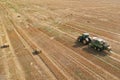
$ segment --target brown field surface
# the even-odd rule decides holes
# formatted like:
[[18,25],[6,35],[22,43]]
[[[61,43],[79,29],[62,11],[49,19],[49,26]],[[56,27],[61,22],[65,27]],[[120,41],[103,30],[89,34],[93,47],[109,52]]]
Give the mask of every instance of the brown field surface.
[[[120,0],[0,0],[0,46],[8,43],[9,47],[2,49],[0,49],[0,80],[120,80]],[[75,43],[78,36],[85,32],[88,32],[92,36],[100,37],[107,41],[113,47],[111,52],[106,51],[98,52],[92,49],[87,46],[79,45]],[[32,51],[35,49],[40,50],[40,53],[36,55],[32,54]]]

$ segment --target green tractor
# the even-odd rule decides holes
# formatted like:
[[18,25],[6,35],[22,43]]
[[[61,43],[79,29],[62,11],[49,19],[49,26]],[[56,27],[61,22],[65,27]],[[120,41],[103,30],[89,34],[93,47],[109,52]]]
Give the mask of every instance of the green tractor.
[[87,45],[92,48],[93,48],[98,51],[101,51],[106,50],[111,51],[111,48],[109,44],[104,40],[100,38],[94,37],[91,38],[89,35],[89,33],[83,33],[82,35],[77,38],[77,42],[81,43],[85,45]]
[[91,42],[91,38],[89,37],[89,33],[83,33],[82,35],[77,38],[77,42],[79,42],[85,45],[89,44]]
[[93,37],[91,41],[88,46],[95,49],[95,50],[100,51],[106,50],[110,51],[111,49],[110,45],[104,40],[96,37]]

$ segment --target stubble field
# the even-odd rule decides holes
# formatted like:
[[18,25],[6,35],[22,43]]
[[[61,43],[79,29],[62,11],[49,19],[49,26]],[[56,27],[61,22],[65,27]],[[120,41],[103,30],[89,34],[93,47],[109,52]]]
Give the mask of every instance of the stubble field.
[[[120,4],[119,0],[100,0],[102,1],[96,0],[1,0],[0,3],[0,45],[9,44],[10,47],[4,49],[0,49],[0,80],[120,80],[120,23]],[[110,52],[105,51],[99,52],[96,51],[80,44],[76,44],[76,40],[78,36],[85,32],[89,32],[91,36],[96,36],[104,39],[109,42],[113,50]],[[32,52],[35,48],[42,51],[39,55],[33,55]]]

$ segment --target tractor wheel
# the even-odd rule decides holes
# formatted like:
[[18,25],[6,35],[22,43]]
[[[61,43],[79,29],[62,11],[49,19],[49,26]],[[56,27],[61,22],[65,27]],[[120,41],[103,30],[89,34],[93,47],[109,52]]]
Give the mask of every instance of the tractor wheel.
[[86,42],[88,41],[84,40],[81,42],[85,45],[88,43]]

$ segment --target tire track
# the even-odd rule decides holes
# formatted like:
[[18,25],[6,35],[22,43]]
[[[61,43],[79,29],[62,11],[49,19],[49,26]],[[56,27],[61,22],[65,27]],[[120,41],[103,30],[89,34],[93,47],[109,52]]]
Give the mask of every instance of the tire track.
[[[65,35],[67,35],[75,40],[78,38],[74,36],[63,31],[59,29],[52,26],[48,27],[51,28]],[[109,57],[119,62],[119,54],[116,58],[114,55],[116,54],[117,56],[117,53],[113,53],[115,54],[110,54]],[[45,25],[43,26],[48,26],[49,25]],[[40,25],[42,26],[44,25]],[[99,57],[99,59],[100,59],[100,58]]]
[[[17,35],[15,33],[13,29],[13,27],[12,24],[9,21],[8,19],[6,19],[6,17],[3,17],[3,19],[5,19],[8,23],[5,25],[5,29],[9,39],[10,39],[10,42],[8,43],[13,44],[11,46],[13,46],[14,49],[12,49],[13,52],[15,52],[15,55],[14,56],[16,56],[17,55],[17,57],[19,56],[19,58],[16,58],[15,62],[17,59],[20,60],[21,62],[20,62],[22,64],[22,66],[24,66],[25,69],[25,65],[26,67],[29,68],[29,62],[31,62],[31,59],[30,56],[28,56],[27,54],[23,54],[23,53],[27,53],[27,51],[24,49],[24,46],[19,46],[19,48],[17,48],[18,47],[15,42],[17,42],[19,44],[19,43],[22,43],[18,40]],[[30,77],[31,79],[37,79],[37,76],[36,76],[36,71],[31,67],[31,69],[33,71],[33,73],[35,73],[35,74],[32,74],[30,72],[31,76],[29,76],[29,80],[30,80]],[[7,24],[10,23],[11,26],[9,26]],[[20,69],[19,72],[23,71]],[[24,76],[22,75],[23,73],[20,73],[21,74],[21,76]],[[17,65],[18,67],[20,67],[20,65]],[[14,42],[11,41],[14,40]],[[19,63],[18,61],[17,64]],[[20,48],[22,49],[20,50]],[[22,57],[24,57],[24,59]],[[28,72],[30,71],[28,70]],[[23,78],[22,80],[24,80]],[[14,35],[14,36],[11,35]],[[27,72],[27,69],[26,69]],[[11,32],[9,33],[9,32]],[[16,36],[14,37],[14,36]],[[16,49],[14,50],[14,49]],[[6,10],[6,9],[5,9]],[[8,15],[8,14],[7,15]],[[21,45],[22,45],[22,44]],[[22,54],[21,53],[22,53]],[[21,59],[20,58],[21,58]],[[22,59],[23,59],[23,60]],[[24,59],[25,59],[25,60]],[[24,60],[24,61],[23,61]],[[22,63],[23,63],[23,64]],[[27,66],[26,65],[27,65]],[[25,72],[25,71],[24,71]],[[28,74],[28,73],[27,73]],[[25,78],[25,77],[24,77]],[[28,78],[28,77],[27,78]]]
[[[31,30],[30,32],[32,32]],[[78,56],[78,55],[77,54],[77,56]],[[80,56],[80,55],[79,54],[79,56]],[[86,60],[85,59],[85,61],[86,61]],[[88,60],[87,59],[87,61],[88,61]],[[95,67],[95,66],[94,65],[94,67]]]

